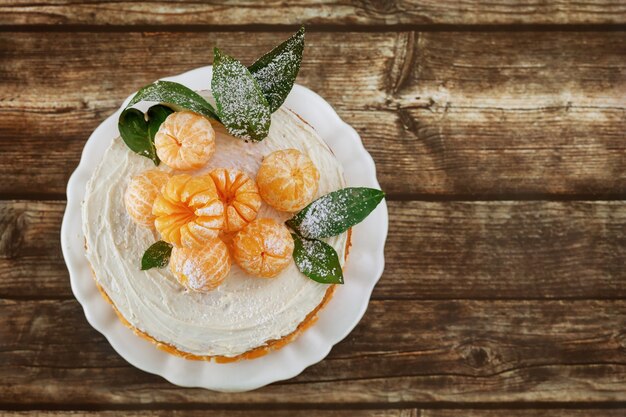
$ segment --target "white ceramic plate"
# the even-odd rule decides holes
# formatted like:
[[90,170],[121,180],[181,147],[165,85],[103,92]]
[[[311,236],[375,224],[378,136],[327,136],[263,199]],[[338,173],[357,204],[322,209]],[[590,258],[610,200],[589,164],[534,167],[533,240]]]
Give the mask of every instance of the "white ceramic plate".
[[[93,133],[85,145],[79,165],[69,180],[67,191],[67,204],[61,231],[62,250],[70,275],[72,291],[83,307],[88,323],[105,336],[115,350],[128,362],[141,370],[160,375],[174,384],[187,387],[200,387],[218,391],[233,392],[252,390],[276,381],[291,378],[301,373],[305,368],[322,360],[329,352],[332,346],[345,338],[357,324],[366,310],[371,293],[384,269],[384,247],[388,226],[387,208],[384,200],[367,219],[353,229],[352,246],[344,272],[345,284],[339,287],[328,305],[320,312],[318,321],[294,341],[283,348],[256,359],[224,364],[182,359],[159,350],[151,343],[138,337],[118,320],[112,308],[99,293],[91,274],[91,270],[85,255],[81,211],[87,181],[113,139],[119,135],[117,125],[118,116],[132,95],[118,111],[105,120]],[[376,178],[375,165],[355,130],[343,122],[328,103],[312,91],[296,84],[284,104],[300,115],[311,124],[328,144],[343,166],[348,185],[380,188]],[[208,89],[213,68],[207,66],[165,79],[181,83],[194,90]]]

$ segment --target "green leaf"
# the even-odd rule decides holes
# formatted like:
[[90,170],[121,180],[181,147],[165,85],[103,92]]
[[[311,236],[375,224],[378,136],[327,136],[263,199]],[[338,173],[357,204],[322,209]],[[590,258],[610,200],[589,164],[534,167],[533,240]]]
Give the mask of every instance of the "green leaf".
[[259,141],[265,138],[268,134],[271,120],[271,113],[270,108],[257,83],[246,67],[235,59],[222,53],[219,49],[215,47],[214,52],[213,75],[211,83],[211,88],[216,101],[218,111],[221,121],[232,135],[248,140]]
[[302,26],[294,35],[284,42],[262,57],[248,68],[256,80],[269,104],[272,113],[282,105],[292,88],[299,71],[304,48],[305,29]]
[[148,120],[146,122],[146,115],[140,111],[132,108],[124,110],[120,116],[118,123],[118,127],[122,138],[129,148],[138,154],[149,158],[158,166],[160,161],[156,153],[156,149],[154,143],[154,138],[162,122],[175,111],[164,105],[156,105],[149,108],[147,112]]
[[285,223],[305,238],[323,238],[338,235],[364,220],[384,198],[385,194],[380,190],[368,188],[344,188],[321,197],[310,204]]
[[168,265],[171,254],[172,249],[172,245],[166,242],[162,241],[157,241],[146,250],[142,258],[141,263],[141,270],[147,270],[153,268],[162,268]]
[[174,110],[166,106],[162,105],[156,105],[149,108],[147,112],[148,122],[148,134],[150,139],[153,144],[154,142],[155,136],[160,126],[170,114],[174,113]]
[[148,131],[148,125],[144,113],[136,109],[127,109],[122,112],[118,121],[118,126],[121,137],[129,148],[134,152],[140,155],[152,159],[156,166],[160,163],[156,154],[156,150],[153,143],[150,139]]
[[343,275],[338,256],[334,248],[323,241],[306,239],[301,237],[296,234],[292,234],[294,241],[294,247],[293,258],[298,268],[304,275],[317,282],[324,284],[343,284]]
[[208,101],[194,91],[179,83],[168,81],[158,81],[140,89],[127,105],[127,109],[142,101],[149,101],[165,103],[179,110],[184,109],[192,111],[202,115],[220,121],[215,110]]

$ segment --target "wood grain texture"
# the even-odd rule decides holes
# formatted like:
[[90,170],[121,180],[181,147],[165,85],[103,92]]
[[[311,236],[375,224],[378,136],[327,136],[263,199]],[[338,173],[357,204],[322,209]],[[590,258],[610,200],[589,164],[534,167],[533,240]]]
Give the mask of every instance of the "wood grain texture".
[[70,297],[69,276],[62,256],[60,242],[60,226],[66,202],[14,202],[0,201],[0,277],[0,294],[7,296],[24,296],[42,298]]
[[[626,296],[626,273],[623,266],[626,255],[626,202],[405,202],[389,202],[390,228],[386,248],[386,269],[374,292],[374,299],[455,299],[464,298],[487,299],[551,298],[556,299],[581,298],[614,298]],[[0,208],[0,296],[11,298],[72,298],[67,270],[62,260],[59,239],[60,224],[65,206],[65,202],[2,201]],[[348,262],[359,262],[356,254]]]
[[[626,30],[626,3],[620,0],[553,0],[448,2],[439,0],[345,1],[204,1],[0,0],[0,85],[0,416],[184,415],[247,416],[466,417],[624,416],[626,399],[626,161]],[[248,63],[283,39],[302,22],[309,30],[303,66],[298,81],[322,95],[360,135],[377,164],[378,178],[389,197],[390,228],[386,248],[386,269],[362,322],[327,358],[296,377],[249,393],[220,394],[198,389],[183,389],[128,365],[88,323],[71,292],[59,240],[65,187],[89,134],[134,90],[156,79],[212,63],[211,50],[215,44]]]
[[[540,32],[502,33],[403,32],[399,33],[309,33],[304,62],[298,81],[318,92],[334,106],[342,118],[356,128],[377,163],[379,181],[391,198],[431,195],[461,198],[533,198],[557,195],[613,198],[626,196],[626,103],[626,32],[544,33]],[[211,62],[210,48],[214,45],[227,46],[228,51],[248,63],[289,34],[285,33],[79,33],[0,33],[0,171],[3,175],[0,190],[4,195],[63,195],[68,177],[76,165],[87,137],[133,90],[163,76],[179,73]]]
[[179,389],[160,378],[135,369],[115,353],[106,340],[86,323],[81,306],[74,300],[0,300],[0,402],[14,405],[35,403],[95,406],[138,403],[204,405],[216,407],[227,404],[342,404],[440,402],[519,402],[534,401],[617,402],[626,400],[626,300],[582,301],[372,301],[364,318],[348,338],[336,346],[325,360],[313,366],[296,378],[247,393],[221,394],[199,389]]
[[[286,417],[314,417],[318,416],[339,417],[455,417],[461,415],[465,417],[481,416],[486,417],[544,417],[548,414],[555,417],[586,417],[590,416],[621,417],[626,413],[626,409],[596,409],[592,408],[580,410],[566,409],[467,409],[421,409],[400,408],[387,410],[379,409],[372,410],[362,409],[338,410],[329,409],[283,410],[211,410],[210,417],[256,417],[263,416]],[[119,416],[121,411],[41,411],[0,411],[0,416],[9,417],[26,417],[35,415],[41,417],[49,417],[70,416],[74,417]],[[207,410],[162,410],[134,411],[124,410],[123,414],[127,417],[160,416],[169,416],[176,417],[180,416],[203,417],[207,415]]]
[[[531,417],[560,416],[582,417],[597,416],[616,417],[625,415],[626,409],[616,407],[612,409],[596,409],[592,408],[584,409],[500,409],[493,410],[485,409],[478,409],[448,410],[444,409],[438,410],[417,410],[413,417],[455,417],[460,415],[470,417],[478,416],[491,417]],[[402,412],[409,413],[409,411],[402,410]]]
[[34,415],[41,417],[57,417],[61,416],[84,417],[94,417],[98,416],[115,417],[122,415],[126,417],[140,417],[147,416],[170,417],[188,416],[191,417],[205,417],[209,415],[212,417],[260,417],[264,416],[283,417],[314,417],[318,416],[339,417],[418,417],[417,410],[408,409],[386,410],[317,410],[313,409],[303,410],[259,410],[247,409],[246,411],[232,410],[187,410],[164,410],[132,411],[128,410],[118,411],[14,411],[4,412],[0,410],[0,416],[5,417],[26,417]]
[[[213,417],[261,417],[265,416],[282,417],[314,417],[318,416],[339,417],[418,417],[418,410],[414,409],[376,410],[319,410],[311,409],[299,410],[295,409],[285,410],[254,410],[249,408],[245,411],[233,410],[193,410],[163,410],[133,411],[127,410],[119,411],[14,411],[4,412],[0,410],[0,417],[26,417],[35,415],[41,417],[58,417],[62,416],[83,417],[94,417],[98,416],[115,417],[122,415],[128,417],[156,416],[161,417],[205,417],[209,415]],[[612,417],[611,413],[606,417]]]
[[140,2],[120,1],[113,2],[84,0],[80,1],[56,0],[34,3],[29,0],[3,0],[0,4],[0,24],[34,24],[143,25],[283,25],[287,24],[328,25],[427,25],[447,24],[468,25],[513,24],[610,24],[626,22],[626,5],[618,0],[585,0],[581,1],[555,0],[548,1],[530,0],[522,4],[508,0],[461,2],[429,0],[360,1],[356,0],[330,1],[283,2],[276,0],[257,2],[243,0],[223,2],[144,1]]

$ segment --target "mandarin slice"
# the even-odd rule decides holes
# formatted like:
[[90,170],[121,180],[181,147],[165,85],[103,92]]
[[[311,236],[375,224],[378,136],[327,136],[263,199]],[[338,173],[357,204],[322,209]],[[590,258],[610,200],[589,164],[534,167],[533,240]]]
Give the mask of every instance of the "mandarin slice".
[[229,233],[238,231],[255,219],[262,203],[256,184],[244,173],[238,170],[221,168],[217,168],[209,173],[214,182],[220,198],[224,205],[224,215],[225,219],[224,232]]
[[167,183],[169,177],[168,173],[154,169],[146,171],[135,176],[131,179],[124,195],[124,201],[126,209],[132,220],[139,225],[150,228],[154,226],[155,217],[152,212],[153,204],[155,200],[161,191],[162,187]]
[[156,217],[155,224],[157,230],[164,240],[178,247],[194,248],[203,246],[218,236],[224,225],[224,210],[223,205],[219,197],[214,183],[210,176],[206,175],[193,177],[186,174],[172,176],[163,188],[162,193],[156,197],[153,207],[153,213]]
[[265,157],[257,174],[256,180],[261,197],[271,206],[280,211],[294,212],[300,210],[310,203],[317,193],[319,178],[319,172],[309,157],[294,149],[287,149],[274,152]]
[[215,132],[209,120],[198,114],[188,111],[182,111],[170,114],[161,125],[155,136],[155,144],[157,155],[167,166],[179,170],[194,170],[202,167],[209,161],[215,150]]
[[235,236],[232,243],[232,254],[234,259],[242,269],[252,275],[267,278],[275,277],[290,264],[293,252],[294,243],[290,233],[286,226],[268,218],[253,220],[239,232]]
[[173,248],[172,251],[169,264],[170,269],[180,283],[187,288],[194,291],[205,292],[211,291],[221,284],[229,272],[231,265],[231,261],[227,246],[220,239],[216,238],[206,243],[202,248]]

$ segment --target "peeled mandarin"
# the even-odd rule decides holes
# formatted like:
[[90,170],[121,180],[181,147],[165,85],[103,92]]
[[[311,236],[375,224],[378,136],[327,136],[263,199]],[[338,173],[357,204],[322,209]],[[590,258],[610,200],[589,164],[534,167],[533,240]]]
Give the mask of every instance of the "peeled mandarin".
[[232,244],[232,254],[234,259],[243,270],[252,275],[267,278],[275,277],[289,265],[293,253],[294,243],[290,233],[286,226],[268,218],[254,220],[235,235]]
[[192,177],[186,174],[172,176],[163,188],[162,192],[156,199],[153,206],[156,228],[164,240],[178,247],[194,248],[203,246],[218,236],[224,225],[224,209],[212,179],[208,175]]
[[244,173],[240,171],[232,169],[219,168],[213,170],[209,174],[214,181],[217,191],[224,206],[224,216],[225,220],[224,231],[228,233],[239,231],[256,217],[261,205],[261,199],[256,184]]
[[130,181],[124,195],[124,200],[126,209],[132,220],[139,225],[150,228],[154,226],[155,217],[152,212],[153,204],[156,198],[159,194],[162,188],[167,182],[169,178],[168,174],[162,171],[154,169],[146,171],[133,177]]
[[171,113],[161,125],[155,136],[155,144],[157,155],[167,166],[179,170],[194,170],[202,167],[209,161],[215,150],[215,132],[209,120],[198,114],[188,111]]
[[319,172],[309,157],[294,149],[276,151],[265,157],[257,174],[256,180],[261,197],[271,206],[280,211],[294,212],[300,210],[310,203],[317,193],[319,177]]
[[201,248],[173,248],[172,251],[169,264],[170,269],[180,283],[187,288],[194,291],[205,292],[211,291],[221,284],[229,272],[231,265],[231,261],[227,246],[221,240],[216,238],[210,241]]

